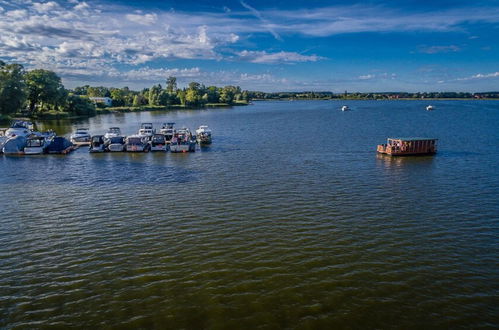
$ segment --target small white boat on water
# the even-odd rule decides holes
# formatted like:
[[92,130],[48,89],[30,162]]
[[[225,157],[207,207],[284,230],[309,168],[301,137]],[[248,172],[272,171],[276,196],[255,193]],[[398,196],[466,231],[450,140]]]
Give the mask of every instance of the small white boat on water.
[[168,150],[168,146],[165,135],[161,134],[155,134],[151,139],[150,143],[151,147],[151,151],[161,151],[165,152]]
[[170,151],[174,153],[185,152],[195,152],[196,140],[192,136],[192,134],[189,129],[184,127],[185,128],[178,129],[171,141],[170,147]]
[[125,147],[127,152],[148,152],[150,148],[150,146],[146,137],[138,135],[127,136],[125,143]]
[[125,137],[120,136],[118,137],[113,137],[108,140],[107,150],[111,152],[121,152],[125,151]]
[[347,105],[343,105],[345,106],[342,106],[341,111],[349,111],[350,109]]
[[426,108],[427,111],[431,111],[435,109],[436,108],[432,105],[428,105]]
[[78,145],[89,145],[91,140],[91,136],[89,132],[88,128],[77,128],[76,132],[74,133],[70,136],[70,140],[73,144]]
[[114,137],[120,137],[121,135],[121,131],[119,127],[110,127],[108,131],[105,133],[104,138],[106,139],[110,139]]
[[164,135],[168,143],[171,141],[176,131],[174,127],[175,123],[171,122],[169,122],[163,124],[161,130],[160,128],[160,133]]
[[196,131],[196,135],[197,141],[201,144],[211,144],[212,142],[212,132],[210,128],[209,130],[209,127],[205,125],[201,125]]
[[32,134],[33,134],[34,125],[30,122],[24,121],[16,121],[12,123],[12,124],[5,132],[5,136],[10,137],[21,136],[26,137],[26,138]]
[[91,143],[89,148],[89,152],[93,153],[97,153],[104,152],[106,149],[106,145],[105,140],[103,135],[96,135],[91,137]]
[[149,140],[155,134],[155,130],[153,128],[153,124],[151,123],[142,123],[137,135],[143,137],[147,138]]
[[26,145],[24,148],[24,154],[29,155],[35,155],[42,154],[46,153],[48,147],[52,141],[52,139],[50,138],[46,138],[42,136],[35,136],[27,139]]

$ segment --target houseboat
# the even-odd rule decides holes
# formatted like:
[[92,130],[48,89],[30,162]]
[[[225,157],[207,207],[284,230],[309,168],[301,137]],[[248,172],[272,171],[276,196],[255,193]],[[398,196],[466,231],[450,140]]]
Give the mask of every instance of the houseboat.
[[388,138],[386,144],[382,144],[377,146],[377,152],[383,154],[394,156],[417,155],[429,155],[437,153],[437,139],[433,138]]

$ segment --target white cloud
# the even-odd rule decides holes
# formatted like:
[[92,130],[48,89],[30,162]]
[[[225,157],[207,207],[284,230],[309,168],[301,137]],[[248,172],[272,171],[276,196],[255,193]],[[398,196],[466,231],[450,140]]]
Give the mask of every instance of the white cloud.
[[366,75],[362,75],[358,77],[358,79],[363,80],[369,80],[375,78],[376,76],[372,74],[368,74]]
[[473,80],[484,79],[496,78],[499,77],[499,72],[492,72],[494,73],[482,74],[481,73],[470,76],[469,77],[461,78],[456,79],[456,80],[461,81]]
[[157,22],[157,15],[155,14],[147,14],[143,15],[135,14],[127,14],[126,17],[129,21],[144,25],[151,25]]
[[58,4],[56,2],[50,1],[51,2],[41,3],[33,3],[33,9],[39,13],[48,13],[51,11],[56,10],[60,8]]
[[309,62],[315,62],[323,58],[319,56],[315,55],[304,55],[294,52],[287,52],[283,51],[274,53],[268,53],[265,51],[251,51],[245,50],[237,53],[240,59],[254,63],[262,63],[269,64],[286,63]]

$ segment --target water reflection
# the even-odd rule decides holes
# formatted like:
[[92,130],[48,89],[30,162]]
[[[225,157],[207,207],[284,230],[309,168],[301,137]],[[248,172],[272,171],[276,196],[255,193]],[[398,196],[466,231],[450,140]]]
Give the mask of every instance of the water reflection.
[[404,168],[408,169],[413,168],[429,168],[433,166],[433,163],[436,156],[392,156],[384,154],[377,153],[376,155],[377,163],[376,161],[377,166],[385,169]]

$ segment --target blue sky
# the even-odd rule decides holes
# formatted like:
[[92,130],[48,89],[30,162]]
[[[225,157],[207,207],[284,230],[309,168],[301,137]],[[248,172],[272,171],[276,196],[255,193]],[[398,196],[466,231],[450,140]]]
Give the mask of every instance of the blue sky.
[[340,92],[345,91],[486,91],[499,90],[499,1],[362,1],[270,1],[254,0],[232,1],[76,1],[0,0],[0,60],[23,63],[27,69],[42,68],[53,70],[61,76],[67,88],[85,84],[139,88],[165,82],[167,76],[175,75],[182,86],[192,81],[222,86],[232,84],[246,89],[268,91],[288,91],[311,90]]

